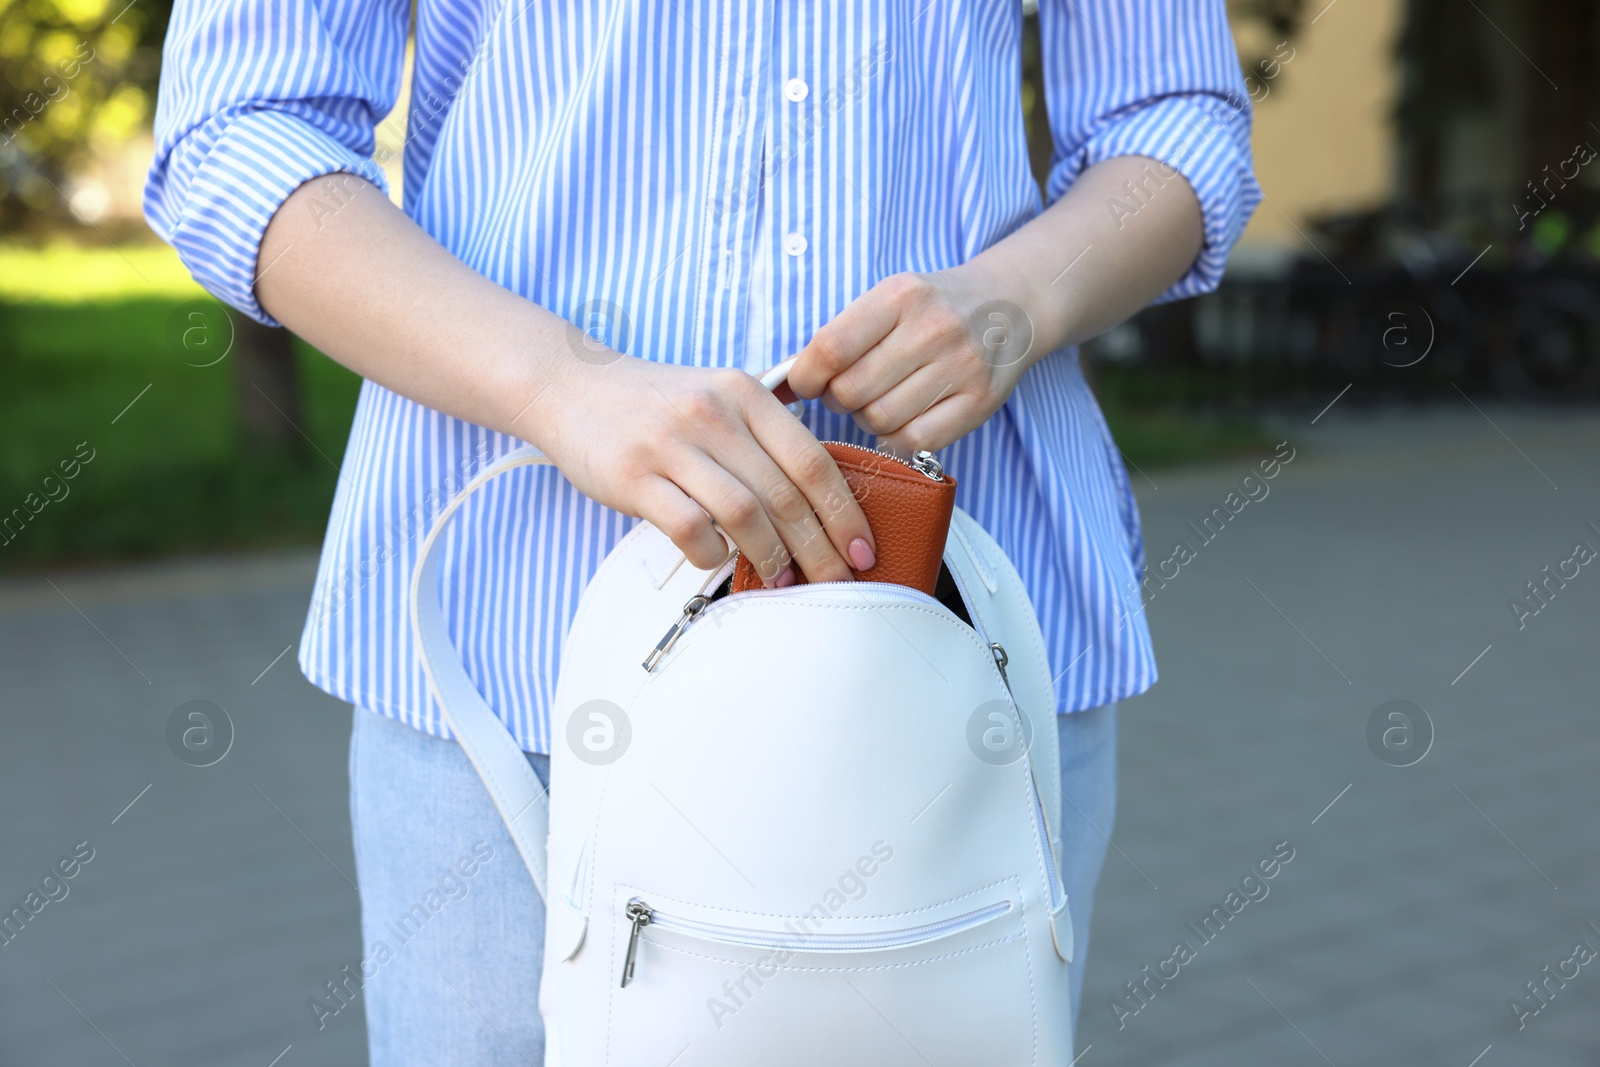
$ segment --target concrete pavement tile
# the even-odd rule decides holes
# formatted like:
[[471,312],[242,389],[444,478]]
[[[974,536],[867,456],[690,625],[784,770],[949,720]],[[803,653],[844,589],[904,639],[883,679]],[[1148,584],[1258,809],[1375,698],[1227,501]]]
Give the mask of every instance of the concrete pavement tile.
[[[1287,1066],[1325,1062],[1244,980],[1251,979],[1338,1065],[1436,1063],[1462,1067],[1492,1041],[1481,1067],[1600,1063],[1595,1034],[1600,981],[1571,987],[1519,1034],[1505,1000],[1580,933],[1599,886],[1600,732],[1592,727],[1599,681],[1600,583],[1574,584],[1519,632],[1505,602],[1577,535],[1600,493],[1600,416],[1494,411],[1492,416],[1563,485],[1552,493],[1476,414],[1352,417],[1336,409],[1314,427],[1287,428],[1303,455],[1148,606],[1163,682],[1122,709],[1120,812],[1098,900],[1080,1033],[1094,1047],[1080,1064]],[[300,633],[315,557],[242,557],[58,576],[58,585],[104,632],[104,638],[40,579],[0,581],[0,776],[0,871],[32,871],[87,834],[104,853],[67,900],[0,959],[0,1062],[122,1062],[43,977],[54,979],[137,1062],[263,1065],[294,1041],[293,1064],[364,1062],[358,1014],[302,1041],[303,983],[346,960],[359,938],[350,888],[254,790],[257,784],[338,863],[348,864],[344,769],[349,713],[302,682],[291,653],[252,687],[251,681]],[[1156,959],[1278,839],[1298,850],[1262,902],[1248,906],[1187,971],[1120,1032],[1104,1001]],[[1173,541],[1238,480],[1238,463],[1172,473],[1139,494],[1148,545]],[[166,714],[196,696],[224,704],[238,725],[238,750],[207,772],[177,764],[161,736]],[[1413,768],[1386,767],[1366,743],[1367,717],[1397,696],[1424,706],[1435,727],[1435,747]],[[140,977],[157,965],[188,978],[153,984]],[[148,784],[153,788],[113,829],[109,820]]]

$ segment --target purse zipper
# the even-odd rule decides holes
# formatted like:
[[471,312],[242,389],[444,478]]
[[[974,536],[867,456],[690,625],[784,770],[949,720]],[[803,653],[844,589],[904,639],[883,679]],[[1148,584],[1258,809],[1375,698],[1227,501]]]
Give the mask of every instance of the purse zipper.
[[623,913],[632,926],[620,984],[624,989],[634,978],[639,940],[644,927],[651,925],[703,939],[741,947],[817,952],[859,952],[912,946],[950,936],[989,922],[1010,912],[1013,906],[1010,900],[997,902],[964,914],[910,928],[872,933],[850,934],[822,933],[809,934],[757,930],[703,922],[664,914],[638,898],[631,898]]
[[828,442],[892,460],[915,470],[936,482],[944,482],[944,468],[932,452],[924,450],[915,451],[910,459],[905,459],[888,452],[849,442]]

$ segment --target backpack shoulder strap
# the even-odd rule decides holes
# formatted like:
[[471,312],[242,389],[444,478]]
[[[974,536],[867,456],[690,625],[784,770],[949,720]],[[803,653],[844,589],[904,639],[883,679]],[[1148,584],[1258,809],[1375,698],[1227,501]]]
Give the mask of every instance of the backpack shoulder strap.
[[549,818],[547,791],[525,758],[523,750],[471,682],[448,635],[443,615],[440,576],[445,529],[467,500],[487,482],[511,470],[527,466],[549,464],[551,460],[529,445],[506,454],[477,475],[437,517],[420,552],[412,580],[409,601],[411,623],[424,672],[444,719],[473,764],[509,830],[542,899],[547,897],[547,845]]
[[[421,549],[412,580],[409,601],[411,623],[423,670],[446,723],[469,757],[509,829],[542,899],[547,899],[549,814],[548,793],[528,764],[522,749],[473,685],[448,635],[443,616],[440,585],[443,532],[466,501],[487,482],[513,469],[535,465],[551,465],[551,460],[532,446],[523,446],[496,460],[460,491],[435,521]],[[792,357],[767,372],[760,380],[769,391],[785,380],[796,358]],[[658,586],[670,575],[670,571],[657,582]]]

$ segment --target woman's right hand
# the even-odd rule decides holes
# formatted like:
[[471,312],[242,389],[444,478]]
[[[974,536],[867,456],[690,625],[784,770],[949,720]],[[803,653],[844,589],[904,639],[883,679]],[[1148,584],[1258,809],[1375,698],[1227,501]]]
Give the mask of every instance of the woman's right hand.
[[739,370],[686,367],[621,356],[601,367],[587,361],[563,369],[516,427],[551,458],[578,490],[610,508],[650,521],[671,539],[697,568],[711,569],[726,559],[727,547],[714,521],[751,561],[768,587],[793,583],[793,564],[811,581],[848,581],[875,562],[873,536],[865,517],[834,461],[809,430],[753,377]]
[[[652,521],[700,568],[716,567],[728,554],[715,520],[774,586],[793,580],[792,562],[812,581],[846,580],[873,564],[873,535],[843,477],[814,436],[753,378],[737,370],[713,370],[654,363],[610,351],[564,319],[488,280],[444,248],[370,184],[349,174],[335,174],[307,182],[289,196],[272,218],[261,243],[256,293],[265,308],[323,352],[385,388],[444,413],[528,440],[546,453],[582,493],[618,511]],[[329,200],[340,205],[335,219],[326,214]]]

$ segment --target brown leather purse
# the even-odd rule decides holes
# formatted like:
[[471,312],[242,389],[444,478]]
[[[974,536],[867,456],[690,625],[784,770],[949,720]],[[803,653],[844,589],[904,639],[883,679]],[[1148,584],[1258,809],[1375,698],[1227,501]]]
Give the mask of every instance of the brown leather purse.
[[[900,584],[935,596],[955,501],[956,483],[929,452],[918,452],[908,461],[862,446],[840,442],[824,442],[865,514],[876,542],[875,563],[869,570],[853,572],[859,580]],[[731,593],[762,588],[762,581],[753,562],[741,554],[733,576]],[[807,581],[796,567],[797,584]]]

